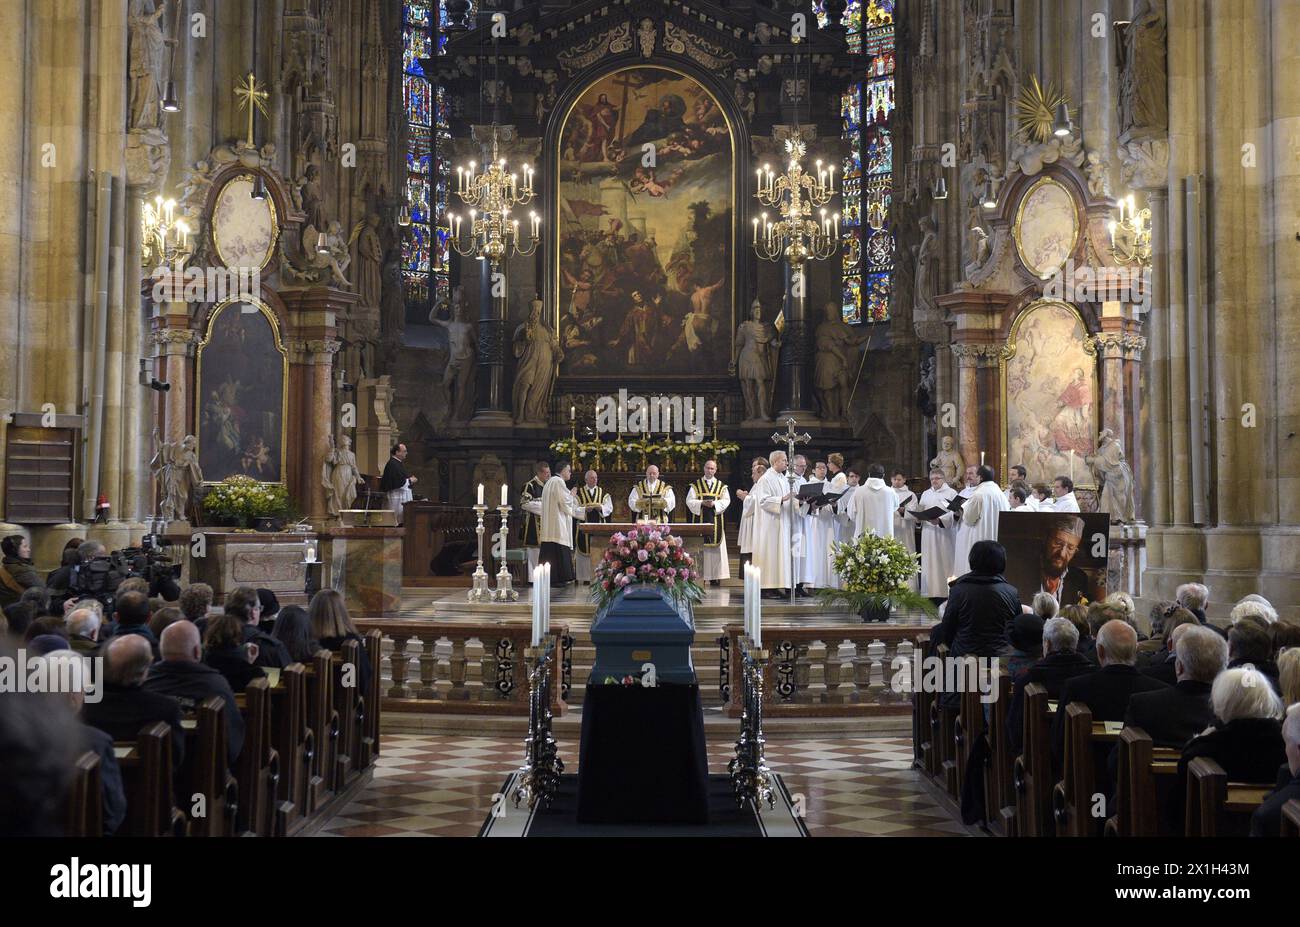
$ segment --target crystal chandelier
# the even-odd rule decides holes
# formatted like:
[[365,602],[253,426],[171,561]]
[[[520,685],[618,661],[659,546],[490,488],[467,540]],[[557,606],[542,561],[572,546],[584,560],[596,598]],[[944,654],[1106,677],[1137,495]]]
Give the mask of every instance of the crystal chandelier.
[[474,161],[469,162],[468,169],[458,167],[457,194],[469,209],[468,239],[462,237],[462,217],[449,213],[447,217],[450,242],[458,254],[486,259],[496,265],[511,253],[523,256],[534,254],[539,244],[540,218],[534,211],[529,213],[529,225],[526,243],[520,236],[519,221],[511,215],[516,207],[527,205],[534,198],[533,169],[527,164],[523,165],[523,185],[519,185],[518,173],[509,173],[506,160],[499,157],[496,134],[494,125],[491,160],[480,170]]
[[192,255],[193,247],[188,239],[192,231],[184,220],[175,216],[175,199],[164,200],[160,194],[152,203],[146,202],[142,205],[141,223],[142,227],[142,264],[147,267],[152,266],[182,264]]
[[[800,163],[807,149],[799,137],[786,138],[785,149],[790,158],[786,172],[778,177],[767,164],[757,170],[756,197],[762,205],[776,209],[778,217],[773,223],[764,212],[761,218],[754,218],[753,247],[760,257],[774,262],[785,258],[795,268],[810,260],[824,260],[836,252],[839,240],[839,213],[828,216],[823,206],[835,195],[833,165],[823,168],[821,160],[815,163],[816,175],[805,172]],[[819,219],[812,219],[813,208],[819,208]]]
[[1118,264],[1125,265],[1138,264],[1150,267],[1152,254],[1151,225],[1151,213],[1149,208],[1136,209],[1134,197],[1131,193],[1126,197],[1119,200],[1119,221],[1112,220],[1108,226],[1112,254]]

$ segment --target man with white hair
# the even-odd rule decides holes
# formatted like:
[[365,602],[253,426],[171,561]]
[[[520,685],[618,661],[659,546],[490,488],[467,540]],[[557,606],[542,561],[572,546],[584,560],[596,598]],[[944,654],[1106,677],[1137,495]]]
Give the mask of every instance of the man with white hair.
[[795,577],[791,571],[792,538],[798,531],[792,527],[797,516],[796,507],[786,473],[788,462],[786,452],[776,450],[769,455],[769,467],[749,493],[754,500],[753,549],[751,561],[761,572],[762,595],[767,598],[781,597],[781,590],[789,590]]
[[1235,625],[1243,618],[1249,616],[1257,617],[1267,625],[1272,625],[1279,620],[1278,614],[1271,604],[1259,597],[1251,595],[1243,598],[1234,606],[1230,613],[1230,624]]
[[186,620],[179,620],[165,628],[160,639],[161,660],[153,666],[143,684],[144,691],[168,696],[176,700],[184,711],[193,712],[207,698],[215,696],[223,699],[229,763],[233,766],[239,755],[245,735],[245,722],[229,683],[218,670],[203,663],[199,632],[194,624]]
[[[1084,655],[1077,652],[1079,637],[1078,629],[1067,618],[1051,617],[1043,625],[1042,649],[1043,657],[1013,682],[1013,692],[1007,718],[1007,728],[1013,752],[1022,748],[1024,693],[1029,684],[1038,683],[1046,687],[1049,699],[1058,700],[1068,679],[1096,672],[1097,667]],[[1056,602],[1048,596],[1048,601]]]
[[93,654],[100,646],[99,635],[101,624],[101,614],[97,608],[79,605],[65,617],[65,627],[68,633],[69,643],[73,650],[80,654]]
[[1279,773],[1279,786],[1252,814],[1250,836],[1280,836],[1280,830],[1283,806],[1291,799],[1300,800],[1300,702],[1288,708],[1282,727],[1282,733],[1285,746],[1286,766]]
[[1183,631],[1175,639],[1175,670],[1177,682],[1175,686],[1132,695],[1124,721],[1126,726],[1140,727],[1150,735],[1155,745],[1180,748],[1215,719],[1210,697],[1213,680],[1226,668],[1228,656],[1226,642],[1211,629],[1190,625],[1179,625],[1174,632]]
[[82,715],[86,722],[106,732],[115,740],[136,741],[141,727],[160,721],[168,723],[172,731],[172,759],[174,768],[179,768],[183,759],[185,742],[179,705],[174,699],[142,689],[153,660],[152,649],[148,640],[137,634],[111,638],[104,649],[105,663],[103,694],[99,702],[85,704]]
[[1120,619],[1113,619],[1102,625],[1097,635],[1096,652],[1100,670],[1091,674],[1078,676],[1067,681],[1062,691],[1053,725],[1053,753],[1058,763],[1063,761],[1066,707],[1070,702],[1083,702],[1091,710],[1093,721],[1122,721],[1127,712],[1130,699],[1134,694],[1170,688],[1162,682],[1139,673],[1136,667],[1137,634],[1132,626]]
[[1088,579],[1082,569],[1070,566],[1083,541],[1085,524],[1082,518],[1076,515],[1064,514],[1055,517],[1045,540],[1040,557],[1040,590],[1053,595],[1060,606],[1080,604],[1088,595]]
[[1205,608],[1208,600],[1209,590],[1205,585],[1197,583],[1187,583],[1176,587],[1175,598],[1178,604],[1192,612],[1199,622],[1203,625],[1207,623]]

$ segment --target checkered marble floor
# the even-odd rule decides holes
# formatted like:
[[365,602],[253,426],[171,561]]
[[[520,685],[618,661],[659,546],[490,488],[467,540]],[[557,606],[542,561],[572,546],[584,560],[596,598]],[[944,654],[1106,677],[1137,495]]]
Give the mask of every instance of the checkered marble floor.
[[[494,803],[502,801],[497,792],[507,774],[520,766],[523,744],[512,739],[438,735],[385,734],[372,783],[351,803],[323,825],[318,836],[475,836]],[[768,741],[767,764],[781,775],[797,804],[802,795],[807,825],[812,836],[955,836],[969,833],[931,798],[911,764],[910,738],[854,737],[801,741],[786,740]],[[723,739],[709,740],[710,772],[724,772],[731,755],[731,743]],[[561,755],[566,761],[566,772],[577,771],[576,745],[561,742]],[[512,805],[503,802],[506,814],[515,813]]]

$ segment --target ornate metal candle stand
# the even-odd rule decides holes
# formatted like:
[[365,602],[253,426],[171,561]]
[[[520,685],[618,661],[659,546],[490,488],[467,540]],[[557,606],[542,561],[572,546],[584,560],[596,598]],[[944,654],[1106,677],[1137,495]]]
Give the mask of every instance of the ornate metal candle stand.
[[[518,600],[518,592],[513,589],[511,576],[508,569],[505,557],[500,556],[501,563],[499,571],[496,575],[497,587],[492,593],[492,600],[500,602],[513,602]],[[499,529],[503,542],[501,546],[504,552],[505,546],[504,540],[508,535],[508,516],[512,506],[508,505],[497,506],[500,516],[500,525]]]
[[770,656],[769,651],[751,647],[747,641],[742,658],[741,674],[742,704],[741,733],[735,745],[734,755],[728,766],[738,806],[749,804],[759,812],[764,801],[770,810],[774,806],[775,797],[770,770],[765,763],[765,738],[762,728],[763,675],[765,666]]
[[472,577],[473,585],[467,594],[468,602],[479,603],[490,602],[492,598],[492,592],[489,585],[489,577],[484,568],[484,556],[483,540],[485,531],[484,518],[487,507],[481,503],[472,507],[477,517],[476,533],[477,537],[477,551],[478,561],[476,569]]
[[525,659],[529,662],[530,712],[528,733],[525,742],[525,763],[520,769],[516,786],[512,797],[516,808],[523,802],[531,812],[540,804],[543,808],[553,800],[558,790],[559,778],[565,767],[558,754],[558,745],[552,733],[552,715],[550,707],[551,666],[555,656],[555,640],[551,637],[542,646],[525,648]]

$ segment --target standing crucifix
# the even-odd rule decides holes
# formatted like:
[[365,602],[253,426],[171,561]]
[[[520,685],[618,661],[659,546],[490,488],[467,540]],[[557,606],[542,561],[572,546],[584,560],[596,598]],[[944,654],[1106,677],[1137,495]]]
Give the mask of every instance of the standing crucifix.
[[[794,512],[797,500],[794,494],[796,477],[794,471],[795,445],[807,444],[812,440],[808,432],[799,433],[795,432],[796,420],[792,417],[786,419],[787,429],[786,433],[774,432],[771,438],[772,443],[777,445],[786,444],[788,459],[786,473],[791,495],[791,539],[794,540]],[[802,550],[804,537],[801,526],[799,542],[791,544],[790,551],[791,572],[790,603],[794,606],[798,583],[795,568],[795,552],[797,547],[805,557],[807,552]]]
[[235,95],[240,98],[239,107],[248,111],[247,144],[248,148],[254,148],[254,110],[261,112],[263,116],[267,115],[265,101],[268,97],[268,93],[258,83],[251,70],[245,81],[237,84],[234,90]]

